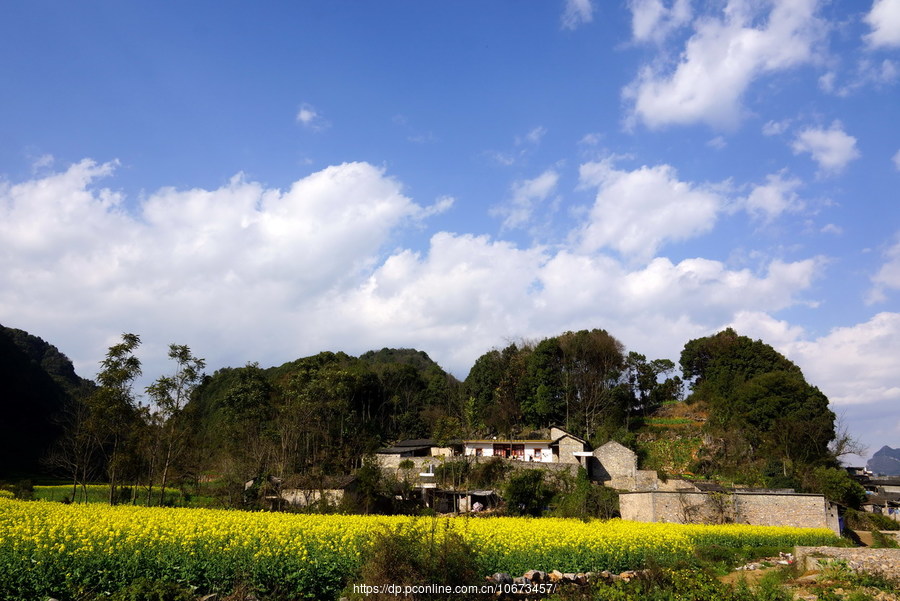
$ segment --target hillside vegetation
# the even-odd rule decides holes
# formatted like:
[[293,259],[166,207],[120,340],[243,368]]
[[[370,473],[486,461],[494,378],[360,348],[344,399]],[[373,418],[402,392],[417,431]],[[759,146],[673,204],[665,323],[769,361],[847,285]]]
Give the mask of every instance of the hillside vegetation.
[[[221,504],[242,505],[249,501],[243,483],[277,477],[289,485],[318,487],[328,477],[357,472],[370,494],[392,494],[366,475],[365,456],[400,439],[429,437],[441,441],[472,437],[536,437],[550,425],[560,426],[598,446],[612,438],[638,451],[641,467],[673,475],[727,480],[734,483],[822,492],[853,506],[860,496],[837,468],[837,456],[846,441],[837,435],[827,398],[804,378],[799,368],[767,344],[729,330],[687,342],[680,357],[681,379],[673,361],[631,353],[609,332],[594,328],[488,351],[476,360],[464,382],[456,380],[420,350],[384,349],[353,357],[343,353],[324,352],[267,369],[254,364],[203,374],[205,363],[186,346],[171,344],[172,369],[144,391],[151,404],[141,404],[134,383],[142,368],[135,354],[141,338],[129,333],[108,351],[94,383],[77,378],[67,359],[54,348],[22,332],[0,336],[7,374],[3,398],[14,424],[3,439],[4,468],[49,472],[80,486],[98,480],[109,484],[109,502],[133,500],[138,486],[144,505],[165,502],[164,486],[195,490],[203,482],[213,482]],[[16,465],[10,460],[21,447],[31,449],[29,462]],[[265,496],[265,485],[250,492]],[[130,496],[117,489],[128,483]],[[384,506],[366,501],[366,509]]]

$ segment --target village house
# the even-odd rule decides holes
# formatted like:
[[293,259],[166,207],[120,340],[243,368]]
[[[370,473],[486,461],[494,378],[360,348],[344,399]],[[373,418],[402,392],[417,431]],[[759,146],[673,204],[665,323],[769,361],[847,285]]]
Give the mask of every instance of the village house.
[[[620,511],[623,519],[637,521],[683,523],[740,523],[805,527],[826,527],[840,533],[837,508],[820,495],[795,493],[791,490],[729,490],[716,484],[696,483],[678,479],[661,480],[655,470],[639,470],[636,453],[613,440],[593,450],[585,440],[554,426],[549,431],[549,437],[520,440],[496,439],[471,439],[438,446],[434,441],[425,439],[403,441],[378,451],[377,457],[381,468],[392,470],[412,481],[429,507],[449,511],[469,511],[477,501],[481,505],[492,504],[497,497],[494,491],[462,491],[440,488],[435,480],[435,468],[445,462],[465,458],[476,462],[500,457],[514,466],[575,470],[584,466],[590,479],[620,492]],[[887,504],[886,514],[891,508],[891,498]]]
[[559,428],[550,428],[550,437],[546,439],[516,440],[481,439],[463,441],[463,452],[464,456],[485,457],[501,457],[507,459],[530,462],[547,463],[562,463],[576,465],[581,464],[579,453],[585,453],[589,446],[587,442]]
[[637,457],[635,453],[617,442],[611,441],[592,451],[588,442],[558,427],[551,427],[548,437],[521,440],[503,439],[472,439],[447,443],[441,446],[431,439],[404,440],[375,452],[380,467],[416,481],[419,488],[436,488],[432,477],[437,466],[447,461],[464,458],[477,462],[497,457],[508,461],[515,466],[525,467],[529,464],[549,469],[566,470],[575,473],[580,466],[585,468],[589,478],[612,488],[624,490],[655,490],[666,485],[659,480],[655,471],[637,469]]

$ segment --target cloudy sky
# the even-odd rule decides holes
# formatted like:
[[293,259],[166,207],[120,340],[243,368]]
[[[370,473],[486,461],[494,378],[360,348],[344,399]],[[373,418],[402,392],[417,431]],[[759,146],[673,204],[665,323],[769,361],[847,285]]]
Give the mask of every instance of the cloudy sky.
[[266,367],[324,350],[358,353],[387,346],[420,348],[461,379],[478,356],[494,347],[583,328],[605,328],[635,352],[676,360],[685,341],[730,327],[771,344],[799,364],[871,451],[900,439],[900,0],[588,0],[412,2],[386,1],[126,3],[14,0],[5,4],[0,38],[0,323],[39,335],[70,356],[81,374],[92,378],[106,349],[123,332],[139,333],[147,378],[165,373],[167,344],[187,344],[214,369],[257,361]]

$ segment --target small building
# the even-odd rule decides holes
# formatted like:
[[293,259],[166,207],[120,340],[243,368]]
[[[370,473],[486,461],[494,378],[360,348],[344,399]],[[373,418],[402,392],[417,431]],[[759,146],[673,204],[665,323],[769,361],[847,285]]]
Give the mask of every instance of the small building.
[[380,449],[376,451],[376,459],[380,467],[390,469],[398,469],[401,463],[406,459],[410,459],[418,467],[432,462],[431,460],[422,458],[443,457],[451,457],[462,453],[462,443],[458,441],[452,441],[442,446],[432,439],[410,439],[397,442],[394,446]]
[[265,497],[273,502],[278,502],[291,507],[308,507],[316,505],[338,506],[344,499],[345,495],[355,492],[357,485],[356,477],[352,475],[345,476],[326,476],[314,481],[310,480],[295,488],[282,487],[279,496]]
[[463,452],[464,456],[485,457],[496,457],[527,462],[548,463],[578,464],[582,463],[580,455],[584,453],[589,447],[587,442],[559,428],[550,428],[550,438],[544,439],[516,440],[490,439],[463,440]]
[[868,512],[881,514],[900,522],[900,493],[884,492],[886,493],[870,493],[862,504],[862,508]]
[[871,478],[865,483],[865,489],[884,494],[887,493],[900,493],[900,477],[882,477],[880,478]]

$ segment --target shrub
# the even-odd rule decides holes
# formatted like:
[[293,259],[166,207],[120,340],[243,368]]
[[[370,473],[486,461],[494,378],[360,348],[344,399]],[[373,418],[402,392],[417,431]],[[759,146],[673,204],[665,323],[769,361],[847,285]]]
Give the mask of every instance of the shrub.
[[539,516],[547,505],[554,495],[554,491],[544,482],[544,470],[534,469],[526,469],[512,475],[506,485],[503,496],[507,504],[507,511],[512,515],[525,516],[523,515]]
[[609,519],[618,515],[619,511],[618,493],[612,489],[591,483],[584,468],[579,468],[574,486],[571,491],[557,496],[554,514],[559,517],[565,517],[585,519],[590,518],[596,518]]
[[157,581],[145,579],[139,579],[116,592],[110,597],[110,601],[194,601],[195,597],[192,590],[176,583],[167,581]]
[[445,487],[453,488],[461,486],[468,480],[470,468],[469,462],[462,460],[455,460],[447,461],[437,466],[434,471],[435,475],[435,480]]
[[[388,528],[373,538],[372,552],[360,568],[358,582],[371,586],[397,585],[401,587],[431,584],[450,585],[472,585],[478,581],[480,573],[476,560],[476,553],[458,533],[451,531],[448,523],[432,522],[432,530],[423,537],[422,531],[409,524]],[[343,594],[351,599],[362,599],[389,600],[411,598],[403,590],[362,594],[350,584]],[[441,595],[441,599],[452,599],[456,597]]]
[[499,457],[493,457],[485,462],[476,464],[471,470],[470,482],[473,486],[481,488],[493,487],[497,486],[501,483],[512,468],[506,461]]

